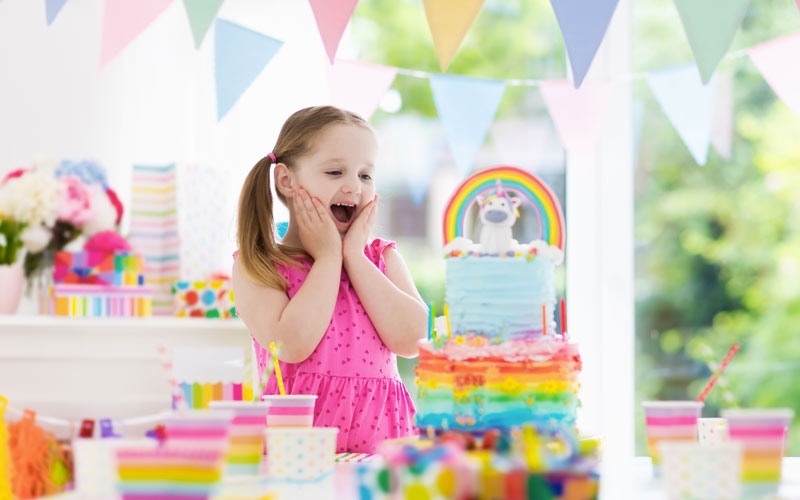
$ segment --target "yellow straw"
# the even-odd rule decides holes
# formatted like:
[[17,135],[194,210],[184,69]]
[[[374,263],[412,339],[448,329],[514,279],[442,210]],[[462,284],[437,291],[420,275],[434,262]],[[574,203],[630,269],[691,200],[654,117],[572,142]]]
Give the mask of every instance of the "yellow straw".
[[447,338],[449,339],[451,335],[451,329],[449,312],[449,308],[448,303],[444,303],[444,314],[446,321]]
[[275,373],[278,384],[280,395],[285,395],[285,389],[279,365],[278,359],[275,353],[275,346],[274,342],[270,342],[270,352],[273,359]]

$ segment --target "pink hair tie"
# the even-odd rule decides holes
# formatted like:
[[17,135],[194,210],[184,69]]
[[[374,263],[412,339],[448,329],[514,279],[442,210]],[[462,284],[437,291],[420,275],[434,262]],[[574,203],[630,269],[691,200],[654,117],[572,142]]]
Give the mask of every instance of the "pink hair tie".
[[273,164],[277,163],[277,159],[275,154],[273,153],[275,152],[271,152],[266,156],[268,156]]

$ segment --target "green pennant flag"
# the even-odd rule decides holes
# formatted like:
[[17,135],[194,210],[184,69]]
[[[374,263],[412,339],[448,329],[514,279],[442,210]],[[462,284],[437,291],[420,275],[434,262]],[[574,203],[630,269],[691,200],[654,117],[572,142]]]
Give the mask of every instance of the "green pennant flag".
[[195,48],[199,48],[207,32],[219,11],[224,0],[184,0],[184,4],[189,20],[195,44]]
[[749,0],[675,0],[675,4],[678,11],[700,73],[701,80],[704,84],[708,83],[718,64],[727,51],[742,21]]

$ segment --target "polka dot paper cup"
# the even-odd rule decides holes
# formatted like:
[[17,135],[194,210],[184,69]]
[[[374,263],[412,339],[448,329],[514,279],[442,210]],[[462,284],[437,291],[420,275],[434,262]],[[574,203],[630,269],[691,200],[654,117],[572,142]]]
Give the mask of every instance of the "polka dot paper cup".
[[267,445],[269,452],[267,456],[267,476],[274,479],[300,481],[315,481],[323,478],[333,473],[338,428],[332,427],[269,427],[265,430]]
[[658,444],[661,461],[663,481],[669,500],[701,499],[706,500],[739,500],[741,495],[741,471],[742,447],[740,443],[728,441],[720,441],[711,446],[689,441],[663,441]]
[[729,437],[728,427],[726,419],[722,418],[698,418],[698,439],[701,444],[713,444],[728,441]]

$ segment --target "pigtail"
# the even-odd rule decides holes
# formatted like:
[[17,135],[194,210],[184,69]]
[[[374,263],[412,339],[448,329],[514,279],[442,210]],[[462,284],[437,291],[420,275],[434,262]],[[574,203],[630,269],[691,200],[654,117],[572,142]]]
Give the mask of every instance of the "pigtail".
[[244,182],[239,201],[237,227],[238,259],[251,279],[257,283],[282,290],[286,290],[286,279],[277,271],[276,262],[292,264],[291,260],[281,249],[275,240],[273,209],[273,198],[270,187],[270,167],[274,162],[272,157],[268,156],[262,159],[252,168]]

